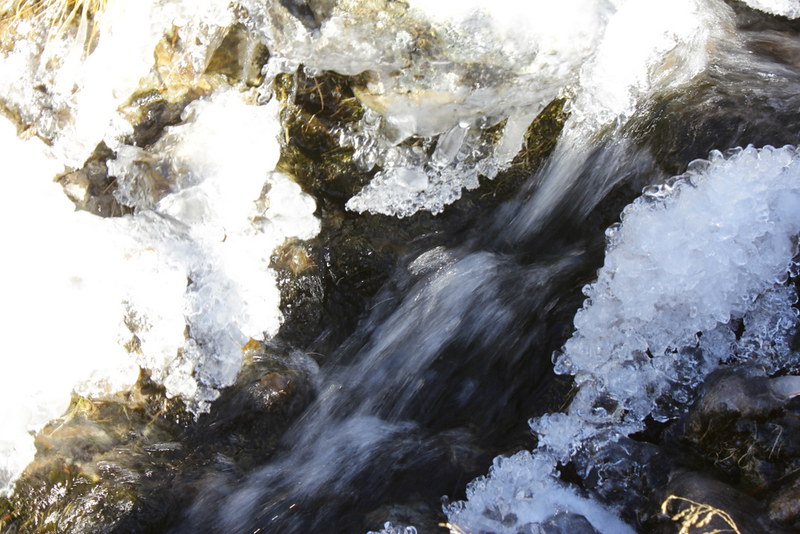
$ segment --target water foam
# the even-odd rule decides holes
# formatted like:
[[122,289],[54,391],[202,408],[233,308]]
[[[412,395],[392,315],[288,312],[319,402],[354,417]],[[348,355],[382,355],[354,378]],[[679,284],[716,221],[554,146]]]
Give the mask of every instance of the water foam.
[[[599,505],[585,504],[577,493],[556,478],[556,463],[590,464],[591,452],[643,428],[647,415],[664,421],[681,413],[706,375],[722,363],[752,360],[772,371],[797,362],[787,343],[797,323],[796,291],[785,283],[797,252],[800,226],[800,152],[789,146],[739,149],[693,162],[686,174],[651,189],[624,210],[621,224],[608,230],[608,251],[597,281],[585,288],[586,302],[575,318],[575,333],[555,359],[556,372],[573,374],[579,390],[566,412],[548,415],[530,422],[539,439],[537,450],[497,460],[489,475],[470,484],[467,501],[448,506],[449,522],[469,531],[516,532],[526,523],[541,523],[544,515],[533,510],[565,492],[577,497],[558,499],[559,507],[584,516],[601,532],[621,532],[620,528],[589,516]],[[743,321],[745,332],[738,341],[733,332],[737,318]]]

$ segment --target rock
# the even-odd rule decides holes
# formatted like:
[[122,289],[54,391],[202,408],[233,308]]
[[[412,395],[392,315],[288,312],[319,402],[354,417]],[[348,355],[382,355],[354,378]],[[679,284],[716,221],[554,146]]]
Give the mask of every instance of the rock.
[[783,489],[778,491],[769,503],[768,512],[770,518],[777,523],[791,529],[800,530],[800,478],[795,477],[794,482],[788,485]]
[[778,534],[781,530],[776,530],[774,525],[764,524],[769,522],[764,516],[764,510],[762,505],[747,495],[724,483],[699,473],[686,470],[679,470],[670,475],[670,481],[663,490],[662,512],[667,513],[672,519],[680,524],[683,534],[710,534],[714,532],[736,531],[751,534]]
[[228,30],[220,45],[211,56],[205,74],[216,74],[223,75],[230,84],[251,87],[259,86],[263,81],[262,67],[269,61],[269,52],[264,44],[259,41],[255,36],[247,31],[243,24],[234,24]]
[[676,463],[663,448],[651,443],[637,441],[626,437],[622,437],[618,440],[607,443],[604,447],[583,458],[578,468],[582,475],[582,483],[591,488],[602,501],[619,508],[621,518],[629,523],[634,524],[642,514],[641,511],[649,508],[652,504],[651,499],[656,490],[666,484],[671,470]]
[[155,385],[143,374],[133,392],[101,401],[75,397],[65,416],[49,424],[36,437],[37,456],[16,483],[14,493],[8,498],[0,497],[0,531],[21,533],[58,532],[92,532],[100,534],[118,534],[150,531],[169,519],[174,510],[174,501],[168,491],[176,471],[175,466],[182,454],[181,448],[175,443],[191,418],[180,402],[165,398],[163,389]]
[[125,215],[133,212],[130,208],[119,203],[114,194],[117,188],[116,179],[108,174],[107,160],[113,157],[113,153],[104,143],[100,143],[91,157],[87,160],[82,168],[60,176],[56,181],[63,187],[66,194],[75,205],[77,209],[86,211],[102,217],[112,217]]
[[748,491],[758,494],[768,490],[800,467],[800,402],[791,398],[786,392],[794,387],[795,377],[768,378],[757,371],[739,370],[719,370],[709,376],[702,390],[700,399],[686,417],[682,440],[716,468],[735,480]]
[[702,389],[700,400],[692,410],[691,424],[699,424],[701,420],[728,416],[733,415],[746,418],[759,417],[765,417],[774,412],[781,410],[788,398],[777,394],[772,386],[773,381],[766,377],[754,374],[758,371],[739,369],[735,370],[723,369],[708,376]]
[[538,531],[534,531],[530,534],[600,534],[584,516],[578,514],[567,512],[558,512],[541,524]]

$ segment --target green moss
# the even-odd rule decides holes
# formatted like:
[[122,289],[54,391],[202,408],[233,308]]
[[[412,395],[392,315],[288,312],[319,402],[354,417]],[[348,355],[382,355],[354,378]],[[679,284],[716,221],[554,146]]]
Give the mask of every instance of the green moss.
[[569,113],[565,111],[566,99],[558,98],[549,103],[534,120],[526,131],[525,141],[522,149],[512,162],[512,168],[518,165],[528,170],[536,169],[541,163],[554,149]]

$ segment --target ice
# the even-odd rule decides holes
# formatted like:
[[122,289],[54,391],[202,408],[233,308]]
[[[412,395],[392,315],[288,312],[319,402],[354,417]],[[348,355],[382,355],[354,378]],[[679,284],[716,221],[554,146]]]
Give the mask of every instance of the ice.
[[[272,52],[268,72],[292,71],[301,64],[313,73],[328,70],[350,75],[368,73],[365,83],[354,88],[357,97],[369,109],[361,122],[342,133],[342,142],[356,147],[356,159],[366,167],[382,166],[374,181],[347,204],[352,210],[406,216],[423,209],[436,213],[460,197],[463,190],[478,187],[478,171],[491,179],[511,160],[521,146],[526,128],[542,108],[576,82],[582,63],[590,57],[612,3],[608,1],[569,0],[556,6],[542,0],[521,5],[510,2],[473,2],[460,6],[414,2],[407,6],[400,3],[339,1],[322,17],[318,28],[308,29],[281,7],[251,0],[243,3]],[[506,125],[495,148],[481,133],[505,121]],[[409,176],[412,170],[418,176],[427,175],[427,182],[417,177],[411,187],[399,187],[398,174]],[[420,140],[425,150],[402,143],[409,138]]]
[[671,87],[677,87],[690,80],[704,69],[715,47],[734,34],[732,14],[728,6],[712,0],[689,0],[661,1],[644,3],[629,0],[616,2],[617,10],[608,22],[593,58],[583,66],[568,129],[577,128],[583,130],[582,134],[594,134],[600,128],[627,119],[635,111],[637,102],[645,95]]
[[[718,44],[733,35],[732,10],[719,0],[690,0],[642,2],[623,0],[548,2],[473,1],[461,3],[412,1],[407,8],[395,3],[345,1],[318,15],[319,26],[309,29],[278,6],[267,7],[254,0],[245,3],[273,54],[268,72],[291,72],[301,64],[312,73],[330,70],[349,75],[366,74],[353,91],[368,110],[361,121],[341,131],[341,143],[355,147],[355,159],[366,168],[381,167],[373,180],[347,203],[348,209],[404,217],[424,209],[436,214],[479,184],[479,174],[492,180],[519,152],[529,123],[553,98],[569,96],[572,112],[561,147],[571,147],[629,119],[644,95],[685,83],[703,70]],[[413,180],[421,186],[403,187],[402,176],[413,172],[428,179]],[[504,122],[499,136],[492,142],[483,134]]]
[[23,123],[35,125],[38,134],[52,141],[57,157],[71,167],[80,167],[101,140],[113,148],[120,136],[130,132],[131,125],[117,111],[140,86],[141,80],[149,76],[154,66],[154,52],[158,44],[173,27],[178,27],[186,49],[170,68],[187,76],[186,85],[203,72],[206,61],[223,36],[221,32],[233,21],[227,1],[217,0],[185,1],[144,0],[137,2],[109,2],[103,12],[96,17],[95,27],[66,28],[60,33],[49,32],[42,24],[33,25],[27,20],[15,28],[18,35],[8,51],[0,56],[0,93],[6,107],[18,113]]
[[[576,332],[555,360],[557,369],[575,375],[577,384],[600,388],[619,403],[618,410],[625,410],[625,420],[643,419],[651,411],[658,395],[677,382],[692,387],[723,357],[711,341],[730,347],[735,340],[721,332],[732,320],[744,320],[745,333],[739,343],[741,358],[759,358],[765,362],[777,362],[789,352],[786,338],[795,321],[793,290],[775,284],[785,278],[796,250],[800,220],[794,215],[800,204],[800,165],[794,147],[755,149],[750,147],[727,158],[713,153],[706,171],[691,171],[673,183],[649,192],[623,212],[621,227],[616,232],[597,281],[586,290],[587,302],[575,319]],[[691,359],[680,351],[696,346],[717,357],[694,361],[691,373],[682,373],[677,363]],[[643,404],[636,390],[650,390],[653,399]],[[785,340],[766,348],[766,340]],[[631,379],[635,379],[636,388],[631,388]],[[579,409],[574,402],[571,411]]]
[[[583,289],[587,299],[575,317],[575,332],[554,359],[556,372],[573,374],[578,390],[565,413],[548,414],[530,422],[539,439],[536,451],[497,461],[488,477],[474,482],[468,491],[468,501],[447,507],[450,522],[468,531],[516,532],[526,522],[542,523],[544,516],[532,508],[557,499],[561,507],[584,516],[601,532],[619,532],[619,526],[600,526],[580,506],[589,506],[554,477],[555,464],[573,461],[579,466],[591,466],[594,453],[614,445],[620,438],[642,429],[647,416],[663,422],[684,412],[706,375],[721,365],[748,361],[772,373],[796,369],[800,360],[789,346],[797,324],[796,295],[793,285],[786,285],[789,272],[794,272],[800,229],[800,153],[794,147],[765,147],[713,152],[707,160],[692,162],[686,174],[645,190],[645,194],[623,211],[621,224],[609,230],[607,257],[596,282]],[[774,391],[795,396],[796,377],[775,379]],[[737,340],[737,324],[744,328]]]
[[[314,201],[286,176],[273,171],[280,155],[276,137],[280,131],[277,102],[262,106],[247,104],[244,95],[229,86],[193,103],[185,110],[183,123],[169,129],[159,142],[146,152],[132,148],[117,153],[123,158],[110,165],[124,191],[153,190],[141,182],[154,174],[165,186],[161,198],[127,192],[122,196],[140,211],[135,220],[141,220],[151,213],[167,218],[177,230],[166,229],[163,234],[181,232],[185,242],[169,242],[172,261],[183,267],[184,277],[191,280],[183,298],[183,315],[191,333],[182,348],[183,358],[174,363],[180,371],[156,373],[156,378],[166,385],[169,394],[184,396],[196,410],[202,410],[216,395],[216,389],[231,384],[239,370],[242,346],[250,339],[263,339],[276,333],[282,319],[277,305],[280,297],[275,284],[275,275],[268,267],[270,253],[288,237],[307,239],[319,232]],[[130,159],[147,160],[154,168],[144,178]]]
[[800,15],[800,4],[795,0],[744,0],[744,3],[753,8],[775,15],[780,15],[792,19],[797,19]]
[[600,533],[621,534],[636,532],[611,512],[593,500],[579,494],[577,490],[558,480],[554,470],[554,463],[551,458],[523,451],[507,458],[496,458],[489,474],[470,483],[467,488],[467,501],[452,504],[447,509],[449,523],[464,532],[510,534],[520,532],[538,532],[535,527],[551,520],[559,513],[568,512],[584,518]]
[[319,231],[315,202],[288,177],[273,170],[279,157],[277,137],[281,131],[276,101],[260,107],[234,88],[224,87],[187,107],[183,123],[168,130],[160,141],[147,150],[120,144],[116,159],[108,167],[121,185],[121,199],[137,209],[135,215],[108,219],[77,211],[53,180],[64,168],[63,154],[39,142],[19,140],[12,124],[3,118],[0,141],[6,166],[3,227],[15,229],[6,241],[6,257],[12,259],[3,279],[2,325],[9,334],[5,352],[11,356],[0,389],[4,406],[0,485],[5,491],[34,454],[31,434],[67,409],[71,391],[97,399],[131,388],[144,368],[169,396],[180,397],[195,414],[207,409],[220,388],[232,384],[241,366],[242,348],[250,339],[263,339],[276,333],[282,319],[274,273],[268,268],[270,254],[289,236],[307,240]]
[[374,532],[371,531],[367,534],[417,534],[417,529],[412,526],[395,526],[390,522],[386,522],[383,527],[380,531]]

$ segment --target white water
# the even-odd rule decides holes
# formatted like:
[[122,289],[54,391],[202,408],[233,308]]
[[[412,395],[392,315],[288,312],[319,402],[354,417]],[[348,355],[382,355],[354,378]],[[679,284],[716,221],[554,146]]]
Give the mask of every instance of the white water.
[[[20,41],[0,61],[0,90],[9,107],[53,144],[22,140],[5,119],[0,136],[7,176],[2,217],[8,230],[7,257],[24,258],[4,280],[2,314],[8,353],[0,400],[3,404],[0,485],[9,483],[33,456],[30,433],[64,411],[71,390],[98,397],[131,387],[141,367],[198,412],[239,372],[242,344],[274,334],[279,326],[278,297],[267,262],[271,251],[287,237],[309,238],[318,231],[313,202],[289,178],[273,172],[278,156],[278,104],[256,105],[268,96],[222,86],[188,107],[181,123],[146,150],[124,144],[130,125],[119,109],[158,69],[153,54],[174,24],[189,45],[175,62],[189,73],[169,90],[195,83],[232,17],[226,2],[151,2],[116,2],[100,21],[98,46],[87,58],[68,36],[43,48],[42,37]],[[532,2],[521,8],[510,2],[475,2],[457,7],[412,2],[410,10],[342,2],[317,30],[308,30],[282,8],[245,0],[257,32],[272,52],[267,76],[299,66],[348,74],[374,73],[358,96],[369,109],[360,125],[340,133],[344,143],[354,145],[364,167],[380,165],[384,170],[347,205],[352,209],[405,216],[423,208],[437,213],[477,183],[478,172],[490,178],[516,155],[528,123],[553,97],[570,95],[572,115],[536,195],[508,229],[521,236],[537,227],[576,184],[576,175],[594,141],[622,127],[652,93],[681,87],[705,69],[720,43],[733,40],[730,8],[718,1],[626,2]],[[780,285],[796,251],[800,164],[793,148],[746,151],[691,166],[690,177],[651,192],[626,211],[623,226],[611,232],[609,255],[575,321],[577,331],[556,361],[557,370],[575,375],[582,388],[566,414],[549,415],[534,422],[540,449],[496,461],[490,474],[469,486],[468,501],[448,508],[450,523],[471,531],[515,532],[520,526],[545,522],[556,507],[582,515],[604,533],[629,529],[611,512],[555,478],[555,465],[638,429],[648,414],[661,419],[678,414],[704,376],[728,355],[778,368],[790,359],[785,336],[795,321],[793,293]],[[485,307],[496,295],[491,276],[500,261],[488,252],[459,259],[438,249],[411,265],[413,274],[435,273],[377,334],[348,383],[374,386],[368,391],[415,389],[414,378],[455,334],[476,323],[465,294],[501,333],[511,319],[502,307]],[[337,479],[344,453],[372,459],[408,428],[371,417],[382,408],[380,398],[368,396],[358,414],[336,427],[308,424],[321,433],[304,438],[316,455],[303,471],[293,464],[268,466],[231,492],[222,522],[233,528],[261,501],[260,488],[286,471],[290,483],[307,483],[301,494],[348,485],[357,473]],[[119,155],[109,166],[120,181],[120,200],[139,209],[135,216],[107,220],[74,211],[52,178],[70,167],[78,167],[102,140]],[[403,360],[402,373],[376,374],[372,365],[397,359],[396,345],[414,338],[419,359]],[[155,193],[136,170],[142,162],[162,172],[168,187]],[[480,134],[505,120],[504,132],[496,145],[484,146]],[[705,359],[688,366],[681,350],[698,345]],[[431,152],[397,144],[410,136],[424,137]],[[727,322],[742,317],[746,332],[737,343]],[[430,55],[417,53],[426,31],[438,45]],[[755,6],[794,17],[792,3]],[[67,53],[57,69],[45,68],[45,60]],[[135,333],[140,353],[123,348]],[[32,89],[41,83],[50,89],[46,96]]]

